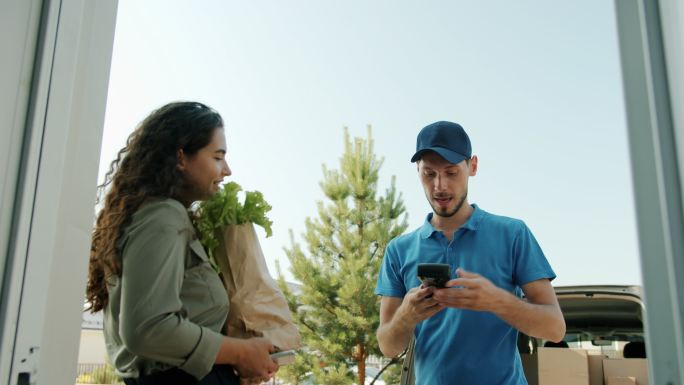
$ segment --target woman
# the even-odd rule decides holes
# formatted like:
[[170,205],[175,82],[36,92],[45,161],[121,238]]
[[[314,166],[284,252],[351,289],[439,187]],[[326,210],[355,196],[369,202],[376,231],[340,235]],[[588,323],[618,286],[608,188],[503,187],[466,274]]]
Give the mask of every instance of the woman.
[[269,379],[278,368],[269,355],[274,349],[273,345],[265,338],[236,339],[219,334],[229,311],[228,299],[219,277],[209,264],[205,251],[197,238],[187,209],[193,202],[209,198],[219,190],[219,183],[231,173],[225,159],[226,145],[222,119],[216,111],[200,103],[192,102],[179,102],[166,105],[151,113],[129,137],[125,146],[113,162],[101,188],[110,186],[98,216],[92,240],[87,295],[91,311],[104,310],[104,332],[107,350],[113,364],[127,385],[182,384],[239,384],[239,376],[257,381]]

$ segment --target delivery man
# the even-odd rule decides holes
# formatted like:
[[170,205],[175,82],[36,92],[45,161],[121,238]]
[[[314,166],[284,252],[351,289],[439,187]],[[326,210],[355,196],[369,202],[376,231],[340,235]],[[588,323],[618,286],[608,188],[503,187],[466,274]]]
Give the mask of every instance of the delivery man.
[[[460,124],[441,121],[425,126],[418,135],[416,151],[411,160],[416,163],[419,177],[432,210],[421,227],[394,239],[387,245],[375,292],[381,296],[380,325],[376,334],[384,356],[395,357],[405,350],[413,336],[416,340],[414,359],[417,385],[527,385],[516,344],[518,332],[552,341],[561,341],[565,333],[565,323],[550,281],[556,276],[530,230],[521,220],[491,214],[468,202],[468,180],[477,173],[478,157],[473,155],[469,138]],[[443,289],[422,285],[417,276],[417,266],[421,263],[440,263],[450,265],[451,278]],[[512,167],[525,167],[514,163]]]

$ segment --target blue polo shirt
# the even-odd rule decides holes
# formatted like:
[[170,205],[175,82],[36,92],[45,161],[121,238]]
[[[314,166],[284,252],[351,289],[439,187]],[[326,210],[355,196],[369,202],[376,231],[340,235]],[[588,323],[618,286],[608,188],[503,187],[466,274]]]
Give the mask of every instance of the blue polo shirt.
[[[377,295],[402,298],[410,289],[420,285],[417,275],[417,263],[445,263],[450,265],[453,279],[457,267],[482,275],[498,286],[521,298],[522,294],[521,286],[533,281],[546,278],[552,280],[555,275],[533,235],[523,221],[488,213],[473,204],[474,211],[466,223],[455,232],[451,242],[430,224],[433,213],[428,215],[423,225],[416,230],[393,239],[386,248],[375,291]],[[518,331],[492,313],[448,308],[417,324],[414,332],[416,340],[415,357],[416,385],[527,385],[516,345]]]

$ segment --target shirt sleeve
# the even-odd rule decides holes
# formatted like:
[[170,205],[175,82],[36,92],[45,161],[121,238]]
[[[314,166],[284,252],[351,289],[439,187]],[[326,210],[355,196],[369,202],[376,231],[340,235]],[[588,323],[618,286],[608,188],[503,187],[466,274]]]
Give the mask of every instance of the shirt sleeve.
[[385,251],[377,281],[375,293],[377,295],[392,297],[398,297],[403,298],[407,291],[401,276],[400,267],[396,250],[396,242],[391,241],[386,248]]
[[180,294],[185,272],[185,258],[189,236],[181,216],[186,214],[169,208],[157,210],[143,223],[128,235],[122,254],[121,299],[119,325],[121,338],[126,348],[134,354],[145,358],[179,367],[197,378],[203,378],[212,368],[222,340],[222,335],[208,328],[200,326],[188,320],[180,298]]
[[529,228],[521,221],[513,246],[514,268],[514,282],[518,287],[533,281],[545,278],[551,280],[556,278],[555,274],[547,260],[541,248]]

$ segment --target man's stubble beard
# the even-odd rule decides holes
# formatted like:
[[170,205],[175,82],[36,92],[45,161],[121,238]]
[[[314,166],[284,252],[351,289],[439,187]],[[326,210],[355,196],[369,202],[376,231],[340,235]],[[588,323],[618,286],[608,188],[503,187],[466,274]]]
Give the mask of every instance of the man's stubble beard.
[[466,191],[460,199],[460,200],[456,206],[453,210],[449,212],[445,212],[444,210],[440,210],[434,207],[429,199],[429,202],[435,214],[441,217],[447,218],[451,217],[457,213],[461,208],[465,202],[468,193],[467,190]]

